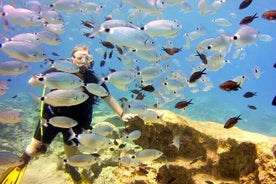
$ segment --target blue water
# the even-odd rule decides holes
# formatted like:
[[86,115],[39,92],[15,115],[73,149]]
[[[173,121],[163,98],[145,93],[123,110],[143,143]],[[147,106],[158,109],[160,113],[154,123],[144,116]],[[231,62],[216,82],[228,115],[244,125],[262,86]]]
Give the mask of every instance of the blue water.
[[[185,59],[190,55],[195,53],[195,47],[202,40],[218,36],[217,30],[223,29],[227,35],[233,35],[239,27],[239,22],[244,16],[251,15],[257,12],[259,17],[253,21],[250,25],[257,29],[261,34],[267,34],[275,38],[270,42],[263,42],[258,40],[252,45],[245,47],[246,54],[244,59],[232,59],[234,48],[225,57],[232,62],[216,72],[207,71],[207,75],[211,80],[214,86],[210,91],[193,93],[187,86],[182,92],[187,100],[193,99],[193,104],[187,107],[185,111],[179,110],[174,108],[175,103],[181,99],[177,99],[161,107],[189,117],[194,120],[207,121],[213,121],[223,124],[230,117],[241,115],[242,120],[238,122],[236,126],[244,130],[261,133],[271,136],[276,136],[276,107],[271,105],[271,101],[276,93],[275,81],[276,77],[276,69],[272,67],[276,60],[275,51],[276,25],[275,21],[268,21],[261,18],[262,13],[268,10],[276,8],[276,0],[271,0],[261,1],[255,0],[248,8],[241,10],[238,9],[240,1],[227,1],[217,10],[216,14],[203,16],[199,12],[197,8],[197,1],[190,0],[191,8],[191,12],[185,13],[177,6],[168,7],[159,15],[150,15],[135,19],[133,23],[140,26],[145,24],[149,21],[162,18],[163,19],[177,20],[183,27],[177,37],[168,39],[172,41],[175,47],[183,47],[186,43],[185,39],[183,35],[192,31],[198,26],[204,26],[207,34],[191,42],[191,48],[174,55],[171,59],[160,62],[170,64],[170,70],[182,70],[187,77],[191,74],[192,68],[197,67],[201,61],[197,58],[194,62],[189,62]],[[100,22],[104,21],[104,16],[111,14],[114,19],[120,19],[127,20],[127,10],[133,7],[124,2],[119,2],[119,0],[109,1],[99,1],[104,7],[100,15],[94,14],[85,15],[79,12],[64,12],[60,11],[65,21],[66,29],[65,33],[61,34],[62,43],[56,46],[40,45],[51,58],[58,58],[51,55],[52,51],[58,53],[61,58],[65,58],[70,57],[70,53],[73,47],[77,45],[88,45],[93,53],[96,64],[94,68],[99,75],[107,75],[109,67],[118,70],[123,70],[123,66],[114,54],[112,59],[106,61],[105,67],[100,67],[99,64],[103,56],[94,50],[98,48],[104,48],[99,44],[100,38],[89,39],[82,35],[82,31],[85,27],[81,25],[81,20],[89,20],[93,17]],[[41,89],[35,89],[27,85],[27,82],[30,76],[45,70],[49,67],[42,62],[37,63],[28,63],[31,67],[31,71],[22,75],[14,76],[0,76],[1,80],[12,79],[8,83],[10,88],[6,94],[0,97],[0,102],[4,103],[8,100],[16,102],[17,98],[11,99],[15,95],[24,94],[32,100],[31,94],[40,94]],[[239,91],[229,92],[223,91],[218,87],[220,83],[241,75],[246,75],[248,78],[242,87]],[[39,31],[44,28],[38,27],[33,28],[13,26],[11,30],[3,30],[2,25],[0,29],[1,35],[8,36],[13,36],[19,33]],[[130,98],[130,91],[123,92],[108,83],[112,95],[117,99],[124,96]],[[220,27],[210,21],[213,19],[224,17],[232,22],[232,27]],[[255,79],[251,69],[258,65],[263,73],[259,79]],[[154,103],[154,96],[147,92],[144,100],[151,108]],[[156,41],[162,55],[161,47],[165,46],[167,39],[157,37]],[[247,99],[242,96],[247,91],[257,92],[257,96]],[[12,108],[21,108],[25,115],[29,114],[24,106],[18,106],[14,102]],[[11,59],[4,53],[0,51],[1,62]],[[140,61],[137,65],[142,68],[149,64],[144,61]],[[26,1],[15,1],[18,8]],[[257,107],[257,110],[251,110],[246,105],[253,105]],[[173,59],[179,60],[180,66],[174,63]],[[157,89],[159,79],[153,84]],[[235,14],[237,18],[232,18],[229,14]],[[4,1],[4,4],[11,4],[11,1]],[[4,106],[9,107],[11,104],[4,104]],[[30,106],[34,103],[27,104],[25,106]],[[136,86],[131,85],[131,90]],[[51,2],[45,1],[45,5]],[[3,18],[0,23],[3,24]]]

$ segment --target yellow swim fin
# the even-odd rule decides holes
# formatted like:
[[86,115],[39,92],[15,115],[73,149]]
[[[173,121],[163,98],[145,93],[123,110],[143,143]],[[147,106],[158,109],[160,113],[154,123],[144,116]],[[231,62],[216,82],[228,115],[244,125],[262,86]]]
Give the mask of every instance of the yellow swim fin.
[[27,165],[23,164],[25,165],[9,168],[1,175],[0,179],[0,183],[3,184],[20,184],[22,178],[26,169]]
[[0,177],[0,184],[20,184],[23,176],[27,167],[28,164],[31,158],[31,157],[24,152],[23,152],[20,157],[24,162],[25,163],[19,166],[13,167],[8,168]]

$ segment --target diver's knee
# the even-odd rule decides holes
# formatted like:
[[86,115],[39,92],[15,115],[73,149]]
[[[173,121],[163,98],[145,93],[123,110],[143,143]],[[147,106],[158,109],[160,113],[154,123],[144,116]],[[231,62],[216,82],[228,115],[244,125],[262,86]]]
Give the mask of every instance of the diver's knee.
[[42,154],[45,154],[47,150],[48,145],[46,144],[44,144],[40,141],[34,138],[33,137],[31,142],[27,147],[25,151],[28,155],[33,157],[34,156],[38,156]]

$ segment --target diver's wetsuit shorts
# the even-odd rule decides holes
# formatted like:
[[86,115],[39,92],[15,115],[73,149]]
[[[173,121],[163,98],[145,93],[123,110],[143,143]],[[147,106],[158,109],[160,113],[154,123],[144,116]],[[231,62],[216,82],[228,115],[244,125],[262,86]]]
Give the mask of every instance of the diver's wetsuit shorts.
[[[45,144],[51,144],[51,143],[60,131],[62,133],[63,137],[63,142],[68,145],[70,146],[73,145],[73,141],[76,145],[79,142],[75,139],[71,139],[73,140],[69,141],[70,136],[71,136],[70,132],[68,128],[61,128],[55,127],[50,124],[46,125],[48,126],[46,127],[42,125],[42,127],[39,121],[38,123],[33,137],[38,140]],[[72,128],[75,134],[79,134],[82,133],[82,129],[78,126]]]

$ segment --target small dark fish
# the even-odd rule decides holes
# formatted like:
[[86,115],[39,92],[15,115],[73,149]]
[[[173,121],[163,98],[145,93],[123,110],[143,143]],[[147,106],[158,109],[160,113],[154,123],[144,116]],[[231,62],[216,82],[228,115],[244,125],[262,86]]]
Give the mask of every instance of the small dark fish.
[[107,51],[106,49],[103,55],[103,56],[104,61],[107,57]]
[[9,79],[6,80],[9,82],[11,82],[13,80],[9,78]]
[[253,110],[256,110],[258,108],[256,106],[252,105],[248,105],[248,109],[249,108]]
[[108,56],[109,60],[111,57],[112,59],[113,51],[112,49]]
[[252,2],[252,0],[244,0],[240,3],[239,8],[240,9],[244,9],[248,7]]
[[209,180],[206,180],[205,183],[209,184],[213,184],[215,183]]
[[81,24],[89,28],[94,28],[94,24],[92,22],[88,21],[83,21],[82,19]]
[[236,117],[229,118],[224,125],[224,129],[225,128],[227,129],[232,127],[239,121],[237,120],[241,120],[240,116],[242,115],[240,115]]
[[116,49],[121,56],[123,53],[122,47],[121,49],[119,46],[115,45]]
[[252,98],[250,97],[256,96],[256,92],[247,92],[242,96],[246,98]]
[[137,172],[138,175],[147,175],[148,173],[148,171],[142,167],[139,167],[139,170]]
[[172,55],[173,55],[181,51],[181,48],[174,48],[176,47],[172,48],[166,48],[162,47],[162,50],[166,52],[167,54]]
[[180,101],[175,104],[175,108],[180,109],[182,109],[186,107],[191,104],[193,104],[192,101],[192,99],[188,101],[182,100],[184,101]]
[[85,32],[82,34],[86,37],[93,39],[95,37],[90,35],[92,34],[88,32],[87,32]]
[[190,165],[191,165],[196,162],[204,158],[204,156],[200,155],[202,156],[199,156],[193,159],[190,163]]
[[262,16],[262,18],[266,19],[267,20],[276,20],[276,10],[271,10],[264,12]]
[[208,62],[205,54],[200,53],[197,51],[196,50],[197,54],[196,56],[199,56],[200,60],[201,58],[202,63],[207,64]]
[[206,68],[201,71],[194,72],[190,77],[189,80],[190,83],[196,82],[203,74],[208,74],[206,73],[205,72]]
[[96,153],[91,153],[92,156],[96,157],[100,157],[100,154]]
[[135,99],[138,100],[143,100],[145,96],[145,94],[140,92],[139,92],[136,97]]
[[115,149],[113,148],[109,148],[110,151],[115,151]]
[[151,85],[146,85],[148,86],[144,86],[140,87],[142,91],[143,90],[148,92],[152,92],[156,89]]
[[121,144],[117,147],[121,149],[125,147],[127,145],[125,144]]
[[140,90],[135,89],[130,91],[135,94],[139,94],[140,92]]
[[231,80],[229,80],[220,84],[219,88],[228,92],[231,91],[236,91],[242,87],[239,86],[241,85],[236,82]]
[[274,63],[273,67],[276,68],[276,63]]
[[[49,57],[48,61],[51,61],[49,62],[54,63],[55,60],[54,59],[50,59]],[[43,63],[46,64],[47,64],[47,62]]]
[[167,182],[167,184],[171,184],[175,182],[177,178],[173,177]]
[[116,72],[116,69],[109,68],[109,70],[111,73]]
[[114,145],[118,146],[116,145],[120,145],[119,144],[115,138],[113,144],[114,142]]
[[103,67],[105,64],[105,60],[101,60],[100,65],[100,67]]
[[50,53],[54,56],[59,56],[59,54],[55,52]]
[[257,13],[255,13],[255,14],[251,16],[247,16],[243,18],[240,22],[240,25],[248,24],[252,22],[254,19],[258,18]]
[[101,41],[100,43],[105,47],[111,49],[115,48],[115,47],[111,42],[105,41]]
[[105,16],[105,21],[112,20],[112,16]]
[[14,99],[17,98],[17,95],[15,95],[11,97]]
[[272,101],[272,105],[275,106],[276,106],[276,95],[275,95]]

